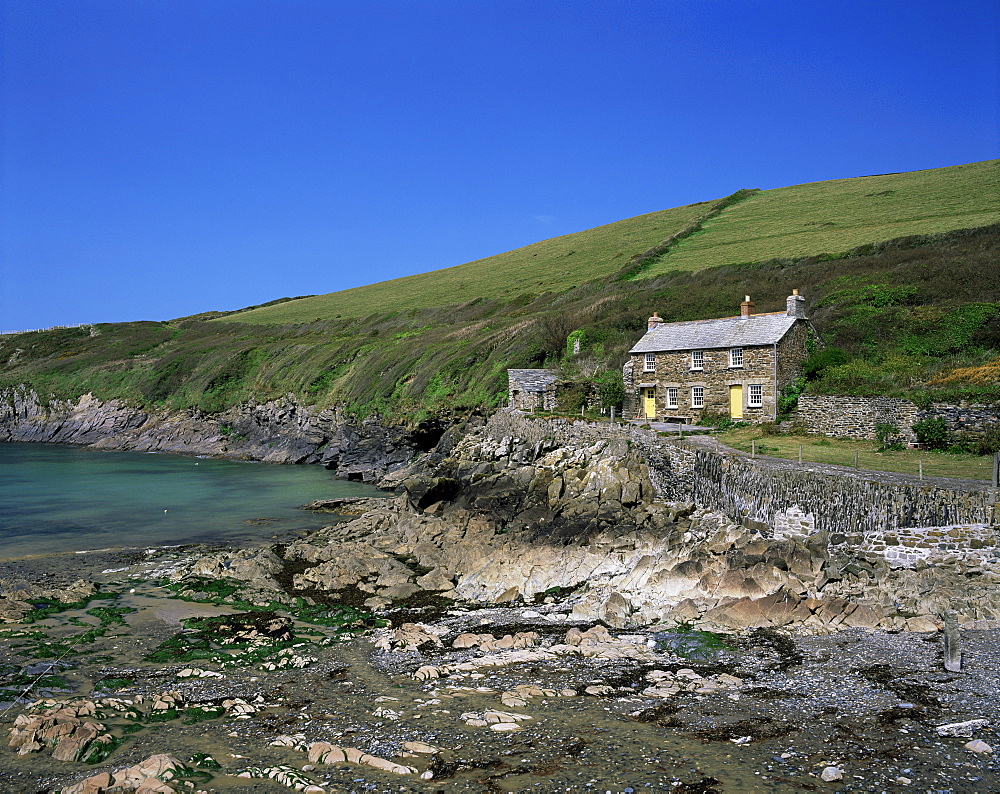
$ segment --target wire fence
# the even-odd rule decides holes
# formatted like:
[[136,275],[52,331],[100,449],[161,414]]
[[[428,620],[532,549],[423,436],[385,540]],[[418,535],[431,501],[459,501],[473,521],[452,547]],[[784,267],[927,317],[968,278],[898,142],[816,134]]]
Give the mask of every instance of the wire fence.
[[842,466],[857,469],[905,474],[920,478],[931,477],[968,479],[987,481],[997,488],[1000,469],[1000,452],[991,457],[916,450],[882,452],[839,448],[835,445],[825,446],[815,444],[788,442],[773,442],[766,439],[731,446],[753,457],[764,456],[795,460],[803,464],[812,463]]

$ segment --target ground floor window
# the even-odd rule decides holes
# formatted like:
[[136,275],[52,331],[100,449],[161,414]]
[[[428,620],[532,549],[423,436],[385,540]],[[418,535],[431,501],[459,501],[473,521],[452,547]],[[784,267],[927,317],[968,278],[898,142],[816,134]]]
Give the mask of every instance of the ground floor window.
[[691,404],[692,408],[704,408],[704,387],[696,386],[691,389]]
[[763,402],[762,385],[758,384],[750,384],[748,394],[748,407],[761,407]]
[[666,408],[678,408],[678,395],[679,389],[675,387],[668,387],[666,390]]

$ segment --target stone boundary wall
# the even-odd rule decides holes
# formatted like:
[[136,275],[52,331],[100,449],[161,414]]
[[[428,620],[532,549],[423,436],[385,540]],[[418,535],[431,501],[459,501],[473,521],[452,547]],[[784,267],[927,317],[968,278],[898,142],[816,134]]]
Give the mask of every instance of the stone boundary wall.
[[754,457],[718,445],[715,440],[705,436],[685,438],[665,437],[633,425],[528,418],[515,411],[505,411],[492,416],[485,429],[493,435],[516,437],[536,444],[587,445],[608,441],[607,455],[619,455],[636,448],[647,462],[660,499],[687,502],[725,514],[776,539],[828,532],[831,546],[851,546],[883,555],[891,562],[906,566],[934,554],[986,549],[995,554],[1000,545],[1000,507],[997,490],[985,482],[939,478],[923,479],[889,472],[859,471],[840,467],[771,458]]
[[876,440],[876,426],[881,423],[897,426],[901,439],[909,443],[917,440],[911,425],[924,418],[941,416],[946,419],[949,431],[955,441],[975,441],[983,438],[989,427],[1000,427],[1000,406],[964,402],[958,403],[933,403],[927,409],[921,409],[912,401],[898,398],[815,395],[799,396],[796,418],[808,432],[833,437],[846,437]]
[[915,527],[875,532],[864,537],[858,545],[861,550],[881,555],[894,567],[911,567],[922,562],[946,558],[957,553],[967,556],[971,553],[989,554],[998,547],[997,529],[984,524],[972,524],[959,526]]

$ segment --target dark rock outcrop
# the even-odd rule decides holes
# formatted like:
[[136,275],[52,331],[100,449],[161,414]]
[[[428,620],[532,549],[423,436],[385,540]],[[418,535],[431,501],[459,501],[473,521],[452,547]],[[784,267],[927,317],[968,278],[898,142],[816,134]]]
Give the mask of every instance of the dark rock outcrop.
[[214,416],[193,410],[171,412],[167,410],[145,411],[116,400],[103,402],[88,394],[73,400],[42,401],[32,390],[21,387],[0,392],[0,441],[78,444],[108,449],[180,453],[279,463],[320,463],[345,478],[373,483],[408,462],[441,434],[432,422],[413,428],[386,426],[372,420],[353,424],[333,408],[319,410],[298,404],[291,396],[265,403],[239,405]]

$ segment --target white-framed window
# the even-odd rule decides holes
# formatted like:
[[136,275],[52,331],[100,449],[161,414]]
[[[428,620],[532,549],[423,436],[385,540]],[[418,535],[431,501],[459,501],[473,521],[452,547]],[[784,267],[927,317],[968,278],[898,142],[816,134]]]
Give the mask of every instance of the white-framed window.
[[646,353],[644,356],[643,371],[646,372],[655,372],[655,353]]
[[679,389],[676,387],[668,387],[666,390],[666,408],[678,408]]
[[743,359],[743,348],[733,348],[729,350],[730,363],[730,367],[735,368],[744,366]]
[[703,370],[704,366],[704,354],[702,350],[691,351],[691,370]]
[[748,390],[748,399],[747,403],[748,407],[762,407],[763,398],[763,388],[761,384],[750,384]]
[[704,408],[704,387],[700,386],[696,386],[691,388],[691,408]]

